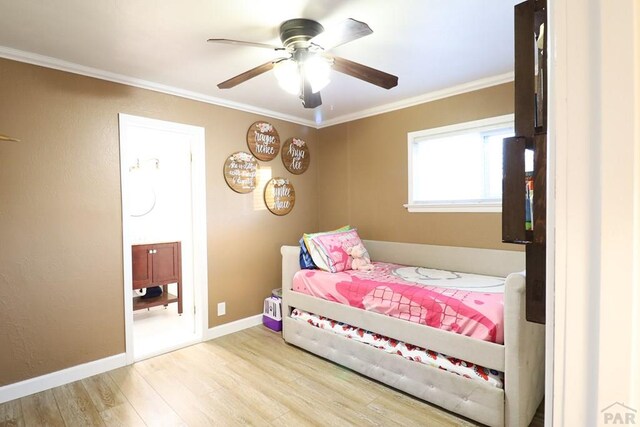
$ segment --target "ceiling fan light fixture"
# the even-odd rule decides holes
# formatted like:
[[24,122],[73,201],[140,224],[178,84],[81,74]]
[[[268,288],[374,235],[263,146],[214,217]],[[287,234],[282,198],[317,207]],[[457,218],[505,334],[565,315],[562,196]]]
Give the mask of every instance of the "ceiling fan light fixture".
[[316,93],[326,87],[330,81],[329,74],[330,76],[331,65],[329,61],[323,57],[315,54],[306,60],[303,65],[303,71],[311,86],[312,92]]
[[301,73],[304,73],[305,78],[310,84],[312,92],[316,93],[326,87],[330,81],[329,77],[331,65],[328,59],[318,55],[310,56],[299,64],[295,59],[289,59],[281,61],[275,64],[274,69],[274,73],[280,87],[287,92],[296,95],[301,94]]
[[274,73],[280,87],[285,91],[296,96],[300,93],[300,76],[297,63],[293,60],[289,59],[287,60],[281,61],[275,64]]
[[337,47],[371,34],[372,30],[366,23],[350,18],[335,26],[327,32],[319,22],[308,19],[299,18],[286,20],[280,25],[280,39],[283,47],[268,44],[228,39],[216,38],[208,39],[208,42],[234,44],[270,49],[287,53],[290,57],[278,58],[248,70],[217,85],[221,89],[229,89],[269,71],[273,70],[280,87],[287,92],[298,96],[302,101],[303,107],[311,109],[322,105],[320,91],[330,83],[329,75],[332,69],[338,72],[364,81],[385,89],[390,89],[398,85],[398,77],[373,68],[325,52]]

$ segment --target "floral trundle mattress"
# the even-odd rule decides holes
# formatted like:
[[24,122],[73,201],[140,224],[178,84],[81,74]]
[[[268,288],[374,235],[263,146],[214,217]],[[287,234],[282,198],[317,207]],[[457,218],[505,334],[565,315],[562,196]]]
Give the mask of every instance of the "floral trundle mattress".
[[292,310],[291,317],[297,321],[303,321],[315,327],[332,332],[336,334],[374,347],[385,352],[403,357],[416,363],[420,363],[450,372],[470,379],[484,382],[498,388],[504,388],[504,374],[498,371],[490,369],[436,352],[396,340],[352,326],[295,308]]

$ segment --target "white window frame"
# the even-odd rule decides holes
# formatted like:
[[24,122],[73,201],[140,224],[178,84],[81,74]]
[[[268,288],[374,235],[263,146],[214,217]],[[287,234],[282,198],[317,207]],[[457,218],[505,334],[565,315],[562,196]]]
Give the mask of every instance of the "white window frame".
[[410,212],[502,212],[502,200],[498,201],[467,201],[438,203],[434,202],[415,203],[413,197],[413,145],[419,140],[429,137],[439,137],[464,133],[470,131],[488,131],[514,125],[514,114],[508,114],[484,119],[435,128],[412,132],[408,132],[408,203],[403,206]]

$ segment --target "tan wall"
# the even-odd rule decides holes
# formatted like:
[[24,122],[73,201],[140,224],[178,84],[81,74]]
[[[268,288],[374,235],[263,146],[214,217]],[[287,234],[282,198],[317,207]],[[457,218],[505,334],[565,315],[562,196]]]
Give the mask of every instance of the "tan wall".
[[[256,115],[90,78],[0,59],[0,132],[23,139],[20,143],[0,143],[0,386],[124,352],[124,330],[121,200],[119,166],[118,112],[205,127],[206,136],[206,168],[209,271],[209,325],[213,326],[261,313],[263,299],[280,281],[280,244],[294,244],[302,232],[317,228],[317,130],[272,119],[283,141],[290,136],[300,136],[310,143],[311,165],[305,174],[294,177],[286,171],[278,158],[263,165],[273,167],[274,175],[291,176],[296,192],[296,206],[289,215],[282,217],[254,208],[253,194],[241,195],[230,190],[224,182],[222,170],[225,158],[234,151],[246,149],[245,134],[251,123],[264,118]],[[216,303],[227,302],[227,316],[216,318]]]
[[[0,59],[0,132],[23,139],[20,143],[0,142],[0,367],[0,386],[124,352],[124,327],[121,202],[119,167],[118,112],[205,127],[206,137],[208,253],[210,327],[260,313],[263,297],[280,283],[280,244],[294,244],[302,232],[351,224],[359,228],[364,238],[449,245],[519,249],[511,245],[500,245],[500,214],[408,214],[402,206],[407,200],[406,132],[488,117],[512,112],[513,86],[508,84],[320,130],[118,84]],[[300,136],[310,143],[311,166],[301,177],[289,174],[278,159],[260,164],[273,168],[273,175],[291,176],[296,190],[296,206],[288,216],[278,217],[261,208],[253,194],[241,195],[229,190],[221,176],[225,158],[234,151],[246,149],[245,136],[249,124],[265,118],[276,126],[283,141],[290,136]],[[227,302],[227,316],[215,317],[217,302]]]
[[521,246],[501,244],[501,213],[409,213],[403,206],[408,198],[407,133],[420,130],[513,113],[513,83],[497,86],[326,128],[320,129],[319,190],[319,225],[322,230],[335,228],[347,224],[357,227],[364,238],[377,240],[513,250],[522,250]]

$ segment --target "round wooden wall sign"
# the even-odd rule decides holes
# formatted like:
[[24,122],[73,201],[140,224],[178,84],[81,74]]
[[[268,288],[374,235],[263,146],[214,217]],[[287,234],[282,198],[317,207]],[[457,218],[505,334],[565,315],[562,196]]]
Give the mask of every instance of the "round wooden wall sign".
[[310,162],[310,155],[307,143],[306,142],[298,138],[290,138],[283,144],[281,158],[286,169],[293,174],[303,174],[307,169]]
[[239,193],[248,193],[254,190],[257,184],[257,177],[259,166],[256,158],[248,152],[236,152],[227,158],[224,165],[224,174],[225,180],[231,189]]
[[260,121],[252,124],[247,133],[247,143],[250,150],[253,155],[260,160],[265,161],[269,161],[277,156],[280,148],[280,141],[278,133],[274,127],[274,126],[267,122]]
[[293,185],[285,178],[271,178],[265,187],[264,196],[265,203],[268,209],[273,213],[280,216],[288,214],[293,209],[295,202],[295,191]]

